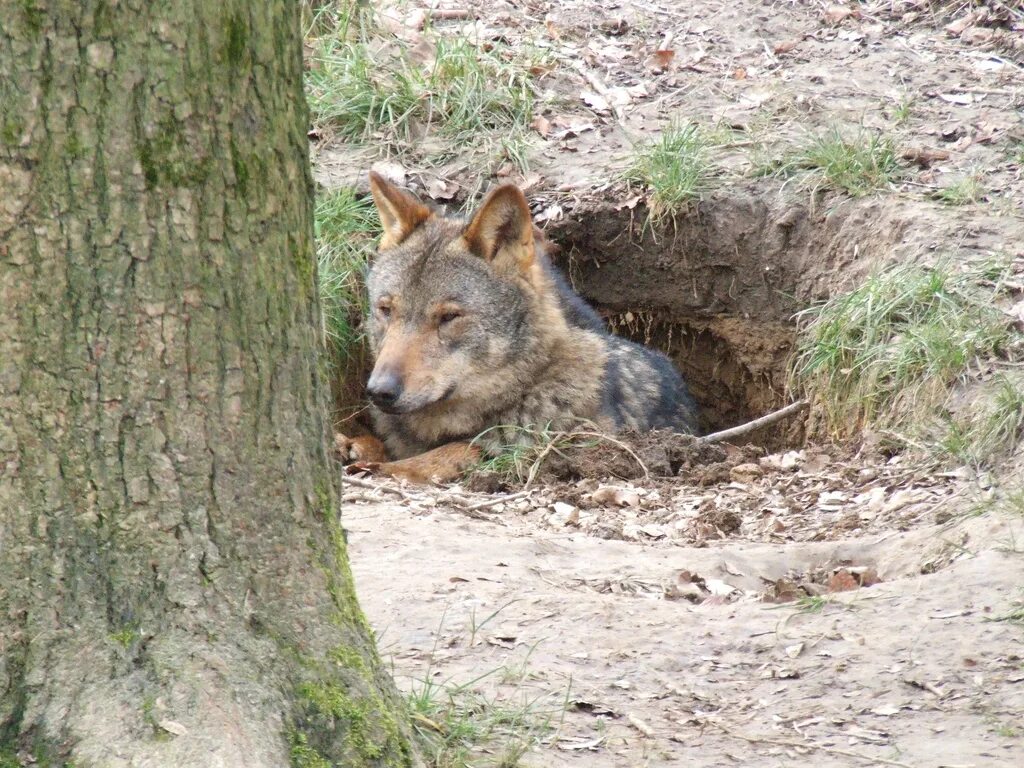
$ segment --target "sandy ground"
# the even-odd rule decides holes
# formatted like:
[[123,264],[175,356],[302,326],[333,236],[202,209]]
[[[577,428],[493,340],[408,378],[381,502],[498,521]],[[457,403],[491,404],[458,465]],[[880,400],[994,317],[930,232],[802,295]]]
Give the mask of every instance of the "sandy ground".
[[[538,766],[791,766],[795,765],[1016,766],[1024,759],[1024,628],[991,620],[1019,603],[1024,576],[1024,521],[994,514],[854,539],[769,545],[734,540],[698,547],[605,540],[578,532],[545,530],[511,516],[493,522],[473,518],[443,503],[422,510],[405,503],[356,503],[348,505],[344,515],[361,602],[401,685],[429,676],[436,681],[466,682],[491,669],[498,672],[473,687],[510,698],[527,695],[556,710],[567,696],[571,703],[561,727],[524,764]],[[829,569],[851,562],[876,568],[880,584],[831,595],[818,613],[760,601],[767,583],[795,570]],[[732,595],[695,604],[673,594],[683,570],[734,588]],[[933,573],[935,551],[954,551],[951,561]]]

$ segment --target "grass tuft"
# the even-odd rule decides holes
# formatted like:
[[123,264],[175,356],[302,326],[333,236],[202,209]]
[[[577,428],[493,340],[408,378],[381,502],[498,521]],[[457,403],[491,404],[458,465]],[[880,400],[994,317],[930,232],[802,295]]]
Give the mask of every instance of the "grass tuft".
[[1019,168],[1024,167],[1024,141],[1017,141],[1010,145],[1007,151],[1009,162],[1015,165]]
[[1012,609],[1006,613],[995,617],[985,619],[986,621],[995,622],[1005,622],[1015,624],[1024,628],[1024,604]]
[[351,41],[330,36],[321,39],[306,77],[306,88],[314,127],[322,133],[329,131],[348,141],[379,139],[392,143],[408,139],[412,119],[418,108],[418,88],[412,72],[401,68],[379,67],[375,61],[383,49],[362,41]]
[[978,175],[972,174],[962,178],[955,182],[937,190],[933,194],[934,198],[948,205],[959,206],[975,203],[984,199],[986,191]]
[[913,97],[905,95],[896,102],[892,111],[892,119],[898,125],[903,125],[913,116],[915,105],[915,101]]
[[[896,430],[933,419],[935,411],[948,403],[952,386],[969,378],[977,361],[997,361],[1019,342],[1019,335],[993,303],[1002,290],[1000,277],[993,282],[991,265],[958,271],[946,265],[931,267],[903,265],[874,274],[861,287],[798,314],[799,332],[791,372],[792,386],[822,405],[829,427],[838,435],[850,435],[869,425]],[[994,443],[1019,430],[1018,414],[1012,410],[1020,395],[1007,389],[999,394],[992,414],[981,421]],[[972,427],[970,440],[979,437]]]
[[315,217],[320,301],[327,349],[324,360],[336,406],[340,409],[336,416],[343,421],[361,409],[362,383],[369,363],[363,323],[366,309],[365,274],[380,228],[376,210],[368,199],[358,199],[352,189],[341,188],[320,194],[316,202]]
[[760,164],[755,171],[755,175],[777,175],[787,177],[806,172],[808,182],[815,188],[823,186],[844,192],[854,197],[861,197],[889,187],[899,175],[900,169],[894,145],[890,139],[860,131],[855,136],[847,137],[836,127],[822,134],[811,138],[806,145],[789,156],[770,164]]
[[691,202],[699,199],[702,193],[707,190],[712,173],[708,150],[712,141],[698,125],[682,122],[673,122],[662,134],[659,139],[636,149],[633,163],[626,173],[627,179],[643,184],[651,193],[649,204],[651,217],[656,223],[671,218]]
[[475,467],[474,471],[496,475],[507,485],[521,485],[527,489],[536,481],[542,469],[554,466],[556,474],[560,466],[571,465],[584,453],[603,444],[609,445],[628,454],[637,464],[644,476],[648,474],[647,467],[633,449],[616,437],[606,434],[590,422],[581,421],[579,426],[566,430],[554,430],[549,425],[542,428],[501,425],[489,428],[475,438],[473,442],[482,445],[490,456]]
[[373,36],[363,14],[354,21],[351,13],[327,17],[332,24],[323,22],[323,12],[311,23],[312,51],[305,83],[315,128],[322,134],[334,134],[349,142],[373,142],[386,150],[407,151],[410,144],[420,151],[429,146],[442,158],[466,147],[469,141],[488,150],[498,149],[525,170],[522,145],[528,138],[534,100],[531,71],[538,71],[538,56],[530,51],[518,51],[497,42],[479,46],[465,37],[438,37],[430,44],[428,36],[413,50]]
[[800,613],[807,614],[815,614],[823,612],[826,607],[834,602],[829,596],[809,595],[798,598],[795,603],[796,610]]
[[1019,379],[1014,379],[1002,372],[983,385],[969,404],[954,415],[939,419],[937,424],[925,433],[934,436],[928,443],[934,445],[940,455],[949,455],[967,464],[982,466],[1001,456],[1013,452],[1024,437],[1024,387]]
[[441,683],[427,679],[415,682],[408,698],[414,735],[430,768],[463,768],[469,766],[476,768],[514,768],[520,765],[523,757],[553,731],[564,709],[564,702],[545,701],[546,694],[531,699],[522,689],[511,700],[488,696],[475,689],[476,685],[485,677],[502,670],[498,668],[465,684]]
[[365,273],[380,227],[375,209],[369,199],[358,199],[352,189],[342,188],[324,194],[318,198],[315,210],[315,224],[320,293],[325,332],[335,354],[344,360],[362,339],[362,318],[365,313]]
[[[426,673],[422,679],[413,680],[407,698],[413,732],[420,752],[430,768],[517,768],[526,753],[551,739],[560,727],[569,701],[569,688],[563,695],[543,694],[530,696],[523,681],[528,677],[526,666],[533,649],[514,667],[497,666],[464,683],[435,681],[433,662],[442,631],[439,627]],[[468,643],[472,647],[477,632],[514,600],[500,607],[479,623],[473,615]],[[489,687],[492,694],[483,692]]]

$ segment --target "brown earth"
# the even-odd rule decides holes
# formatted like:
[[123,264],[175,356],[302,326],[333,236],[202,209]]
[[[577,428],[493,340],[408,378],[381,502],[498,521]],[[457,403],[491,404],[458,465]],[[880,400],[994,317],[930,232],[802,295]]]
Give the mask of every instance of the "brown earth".
[[[474,685],[503,697],[533,695],[556,711],[567,695],[571,705],[560,727],[524,763],[535,766],[1007,766],[1024,764],[1024,632],[1019,624],[990,621],[1021,605],[1024,582],[1024,518],[1006,494],[1019,486],[1020,459],[991,473],[922,465],[870,446],[805,445],[799,419],[754,434],[754,447],[691,447],[657,440],[633,447],[654,478],[643,477],[634,458],[612,445],[572,459],[528,489],[403,489],[384,481],[355,479],[344,513],[361,600],[402,685],[420,677],[467,682],[490,670],[504,670]],[[668,351],[688,376],[710,430],[742,422],[786,402],[785,362],[793,341],[793,312],[856,283],[880,264],[949,256],[968,262],[1001,253],[1024,259],[1024,121],[1024,14],[1019,3],[907,2],[844,3],[693,0],[689,3],[473,2],[471,21],[435,21],[434,32],[544,46],[558,64],[539,83],[548,122],[574,128],[536,136],[525,175],[499,158],[458,157],[439,165],[408,155],[387,166],[424,195],[458,207],[487,185],[512,179],[526,188],[537,219],[561,248],[560,263],[615,330]],[[901,153],[944,150],[949,157],[929,163],[906,160],[904,176],[888,194],[852,199],[798,179],[750,178],[753,165],[830,126],[858,127],[892,137]],[[646,227],[646,199],[621,179],[634,146],[679,117],[731,128],[739,136],[717,150],[715,185],[668,230]],[[328,141],[316,148],[317,178],[325,186],[363,185],[370,152]],[[985,193],[978,202],[953,208],[935,201],[933,193],[967,175],[978,176]],[[669,65],[657,68],[659,48],[673,51]],[[582,94],[598,90],[609,106]],[[391,13],[400,25],[410,7]]]

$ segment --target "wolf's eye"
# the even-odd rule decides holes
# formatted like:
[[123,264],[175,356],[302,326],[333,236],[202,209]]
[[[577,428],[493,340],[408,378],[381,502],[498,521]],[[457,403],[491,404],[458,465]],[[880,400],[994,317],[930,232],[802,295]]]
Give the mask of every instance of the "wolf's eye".
[[439,325],[446,325],[463,316],[461,311],[455,310],[450,310],[443,312],[438,318]]
[[382,319],[386,320],[390,319],[391,314],[392,310],[390,303],[386,302],[379,302],[377,305],[377,310]]

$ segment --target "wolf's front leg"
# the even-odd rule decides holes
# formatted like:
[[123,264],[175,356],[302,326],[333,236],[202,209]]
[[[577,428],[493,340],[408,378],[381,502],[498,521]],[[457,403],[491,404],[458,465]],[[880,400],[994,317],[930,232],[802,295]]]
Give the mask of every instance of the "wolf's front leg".
[[411,483],[423,484],[448,482],[457,478],[479,460],[482,452],[478,446],[465,442],[457,442],[447,444],[418,455],[409,458],[391,462],[387,462],[367,468],[376,473],[406,480]]

